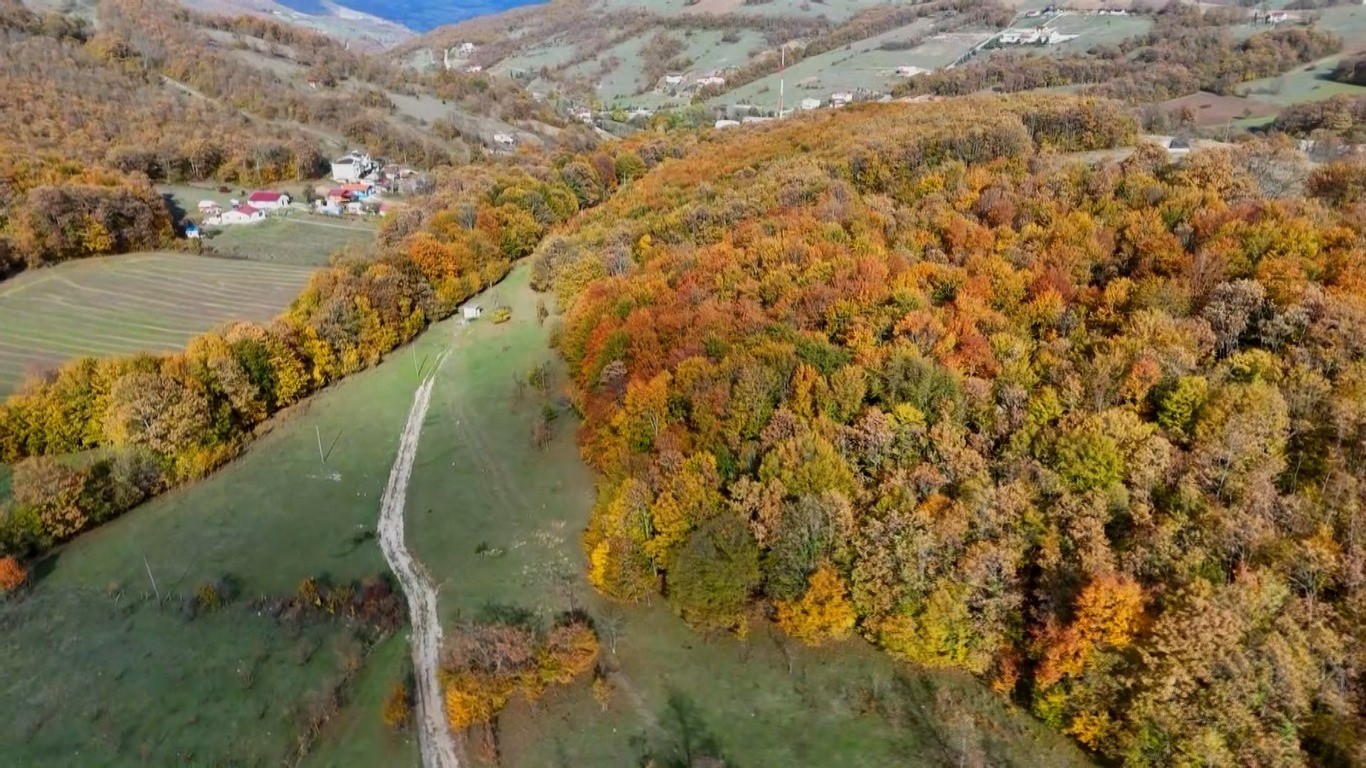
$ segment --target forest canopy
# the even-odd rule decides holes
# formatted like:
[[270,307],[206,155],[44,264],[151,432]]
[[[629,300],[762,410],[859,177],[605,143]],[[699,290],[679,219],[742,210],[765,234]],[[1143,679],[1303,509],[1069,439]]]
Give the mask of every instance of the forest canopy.
[[811,643],[856,631],[900,659],[974,672],[1107,760],[1130,765],[1287,765],[1362,761],[1366,551],[1362,502],[1366,441],[1366,292],[1362,211],[1346,192],[1363,177],[1349,165],[1317,173],[1324,202],[1267,197],[1241,151],[1206,151],[1174,163],[1161,148],[1143,144],[1125,158],[1087,166],[1057,153],[1117,146],[1133,139],[1133,124],[1110,104],[1052,96],[859,109],[795,120],[752,133],[706,136],[541,244],[534,276],[565,308],[559,344],[573,375],[583,454],[602,476],[585,543],[592,583],[608,596],[633,601],[659,592],[694,627],[742,631],[753,610],[769,611],[787,631]]

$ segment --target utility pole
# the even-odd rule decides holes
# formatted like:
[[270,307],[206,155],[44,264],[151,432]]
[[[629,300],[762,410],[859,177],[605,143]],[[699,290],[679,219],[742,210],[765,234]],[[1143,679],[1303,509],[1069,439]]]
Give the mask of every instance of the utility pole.
[[785,84],[785,51],[786,45],[784,42],[780,47],[780,87],[778,101],[778,108],[776,117],[782,119],[784,108]]

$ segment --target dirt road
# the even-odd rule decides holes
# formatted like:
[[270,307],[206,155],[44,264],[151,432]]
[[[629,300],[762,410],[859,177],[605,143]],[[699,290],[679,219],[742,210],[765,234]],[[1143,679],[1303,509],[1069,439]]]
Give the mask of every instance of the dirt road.
[[421,429],[429,407],[436,371],[432,371],[416,391],[396,457],[382,500],[378,534],[381,548],[407,599],[412,627],[410,642],[417,690],[416,717],[423,768],[458,768],[459,764],[455,742],[445,715],[443,698],[437,676],[442,635],[437,609],[436,591],[428,577],[406,548],[404,536],[404,511],[407,489],[418,447]]

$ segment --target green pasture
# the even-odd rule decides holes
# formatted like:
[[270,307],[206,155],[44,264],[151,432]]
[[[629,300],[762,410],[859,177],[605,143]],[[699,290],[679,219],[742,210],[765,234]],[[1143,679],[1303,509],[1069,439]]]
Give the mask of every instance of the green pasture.
[[1366,95],[1366,87],[1334,81],[1329,77],[1341,57],[1336,55],[1301,66],[1281,75],[1247,82],[1237,87],[1238,93],[1263,101],[1285,106],[1323,100],[1339,95]]
[[214,258],[171,252],[158,252],[81,260],[29,271],[0,284],[0,395],[14,391],[27,372],[51,368],[73,357],[179,350],[193,336],[231,320],[265,321],[286,308],[308,282],[311,270],[303,267]]
[[218,254],[258,262],[298,266],[325,266],[333,254],[341,250],[366,251],[372,247],[376,230],[369,219],[362,221],[292,211],[284,215],[271,216],[262,222],[211,228],[204,233],[204,242]]

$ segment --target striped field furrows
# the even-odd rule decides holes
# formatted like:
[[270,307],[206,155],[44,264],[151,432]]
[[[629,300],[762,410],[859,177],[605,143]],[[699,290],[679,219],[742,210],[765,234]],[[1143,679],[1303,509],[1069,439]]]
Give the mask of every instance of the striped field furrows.
[[232,320],[266,321],[282,311],[307,284],[312,268],[171,253],[148,253],[71,262],[24,273],[0,284],[0,397],[17,389],[26,374],[57,366],[68,359],[90,355],[99,356],[180,350],[192,336]]

